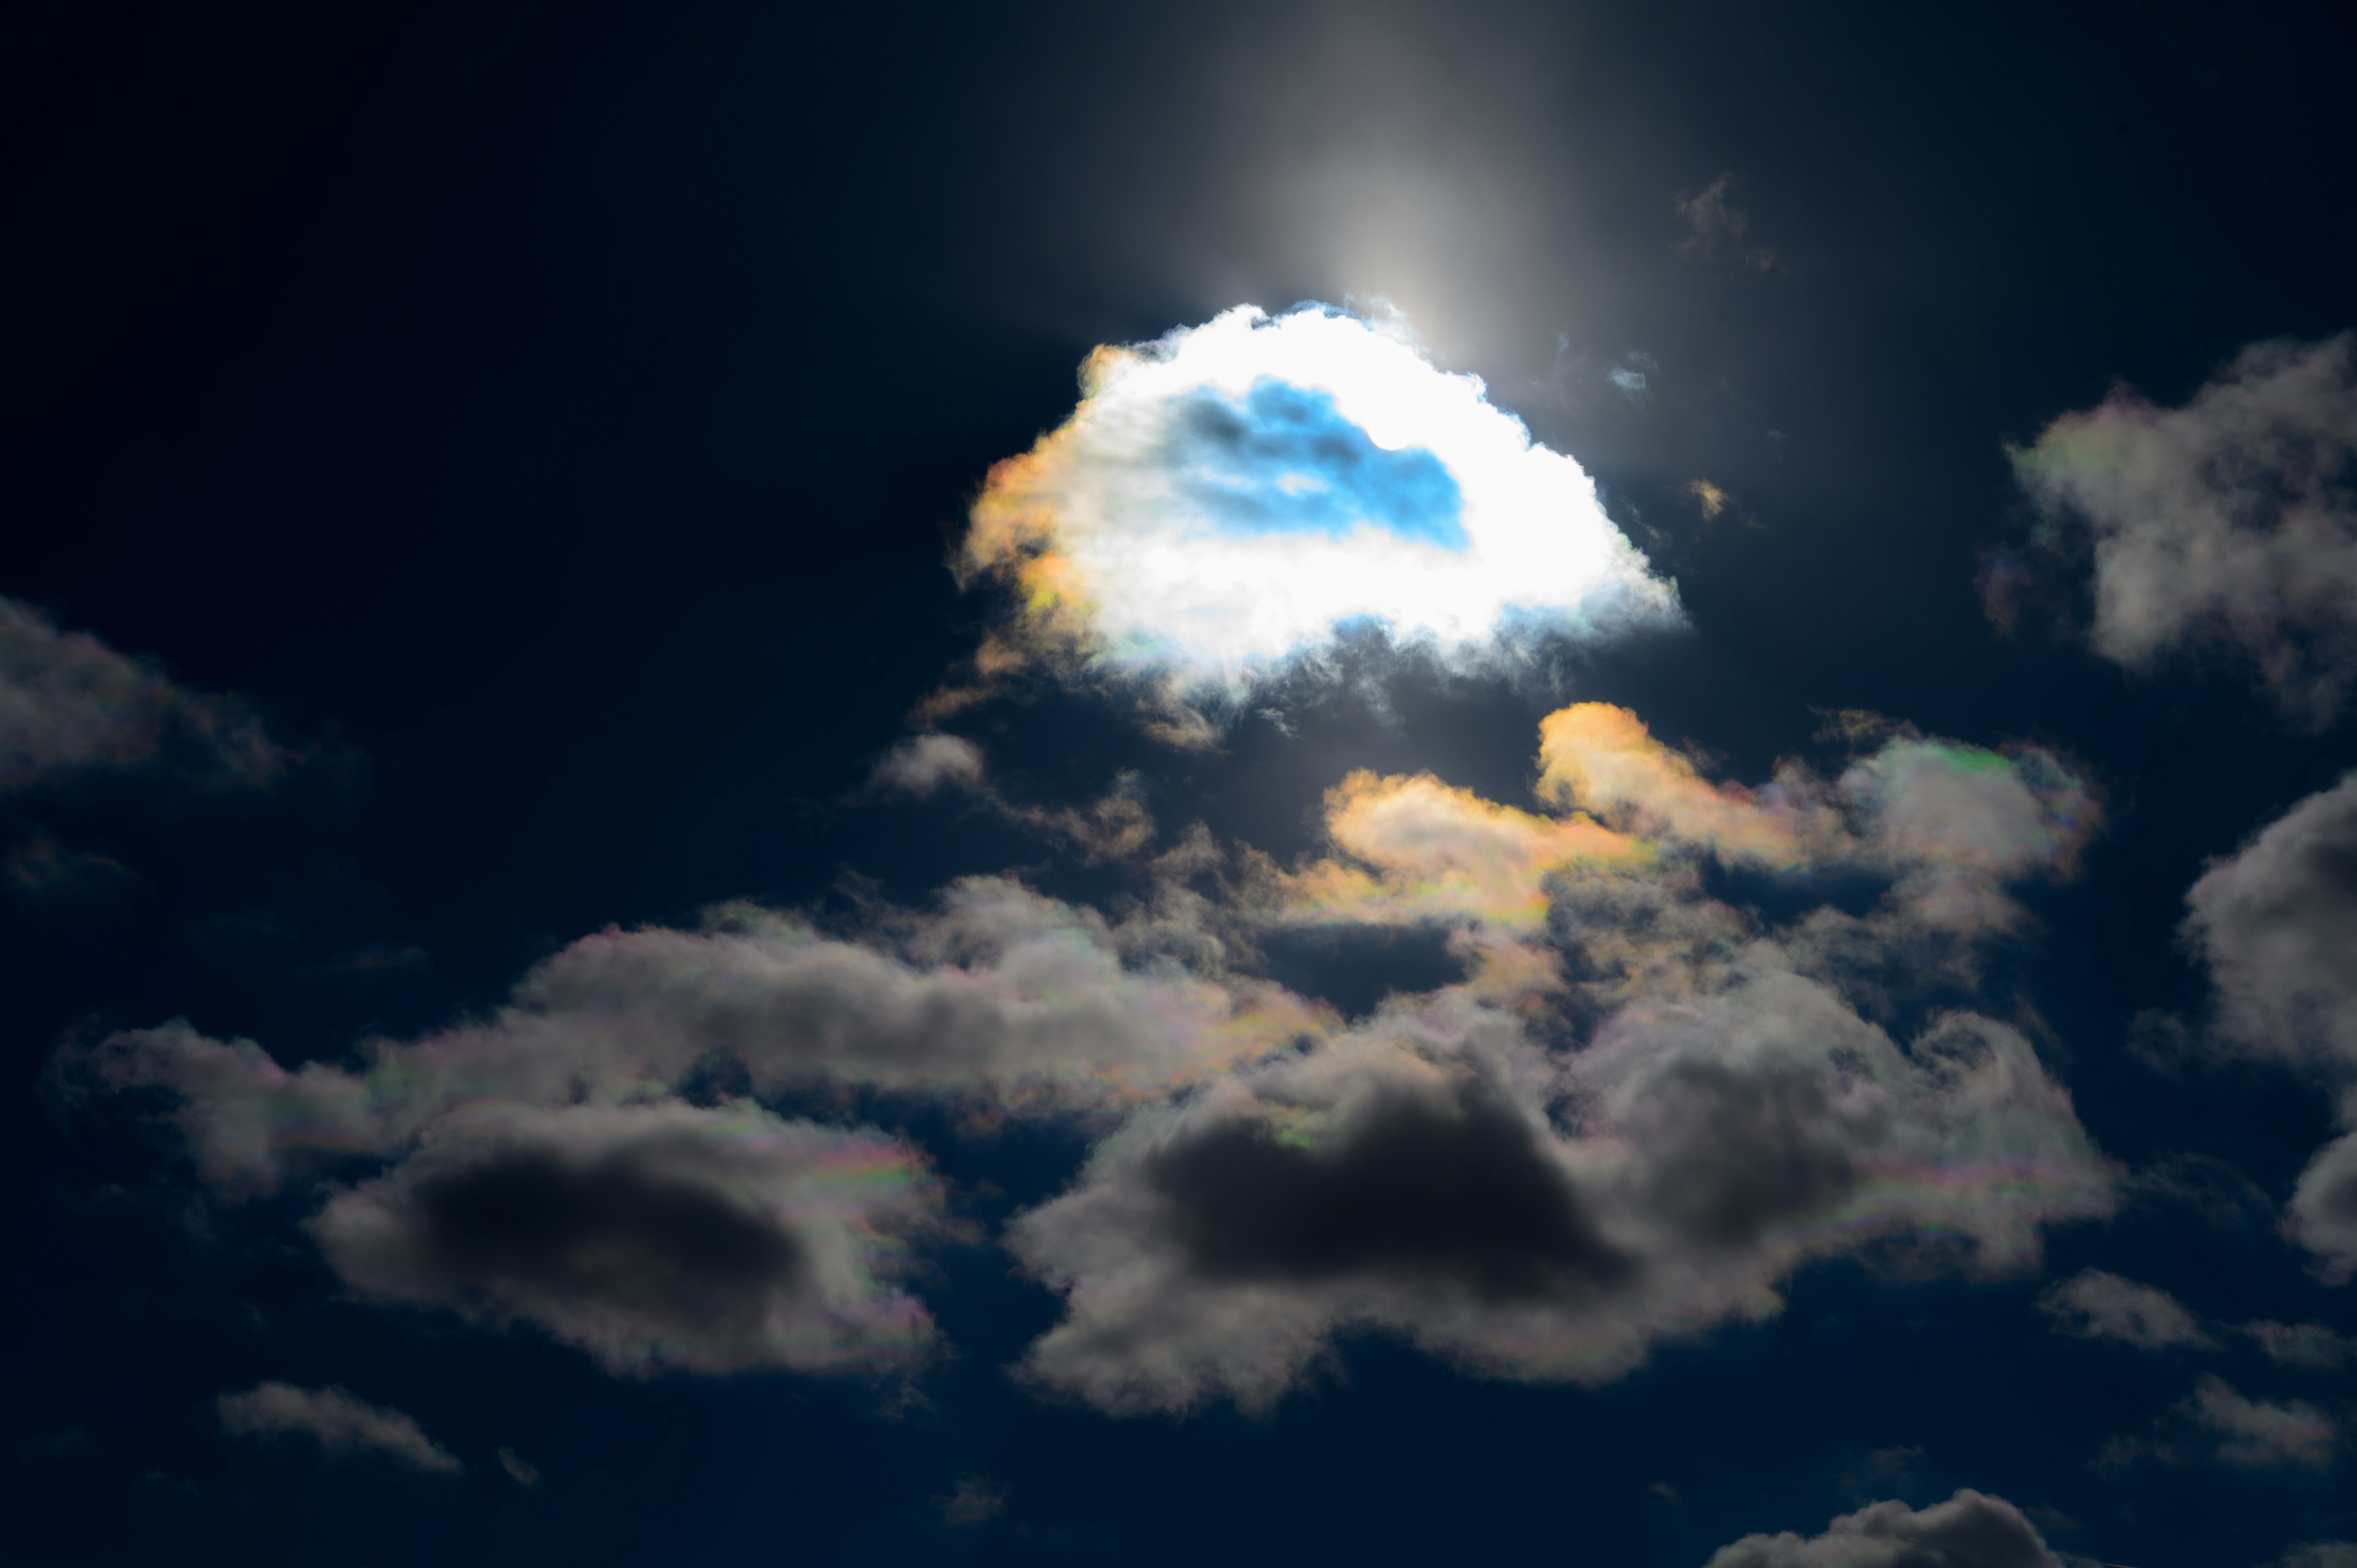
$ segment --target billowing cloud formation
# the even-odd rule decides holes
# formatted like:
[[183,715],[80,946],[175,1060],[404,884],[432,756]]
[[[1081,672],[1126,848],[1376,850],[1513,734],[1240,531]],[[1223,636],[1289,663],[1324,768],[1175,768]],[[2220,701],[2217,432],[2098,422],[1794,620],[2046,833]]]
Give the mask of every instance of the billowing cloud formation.
[[1945,1502],[1918,1510],[1899,1500],[1883,1501],[1834,1520],[1822,1535],[1805,1538],[1790,1531],[1749,1536],[1716,1552],[1706,1568],[2064,1568],[2064,1563],[2019,1510],[2003,1499],[1964,1487]]
[[2050,1288],[2040,1297],[2039,1307],[2061,1331],[2084,1337],[2113,1340],[2144,1349],[2213,1347],[2216,1342],[2203,1328],[2198,1316],[2167,1292],[2092,1267]]
[[126,657],[86,633],[64,632],[31,607],[0,596],[0,789],[94,768],[167,764],[199,781],[249,784],[266,781],[282,768],[285,758],[253,716],[230,699],[191,693],[175,684],[153,665]]
[[311,1440],[330,1455],[374,1455],[422,1472],[450,1475],[464,1469],[459,1461],[428,1436],[413,1418],[399,1411],[369,1403],[340,1387],[308,1389],[272,1380],[244,1391],[220,1395],[215,1404],[222,1429],[231,1434],[266,1439],[298,1436]]
[[[2216,991],[2216,1039],[2228,1048],[2302,1069],[2339,1091],[2342,1124],[2357,1123],[2357,967],[2350,959],[2357,950],[2357,776],[2300,801],[2232,857],[2215,865],[2189,890],[2185,931],[2206,959]],[[2343,1279],[2357,1267],[2357,1134],[2326,1145],[2300,1179],[2287,1219],[2292,1233]]]
[[1322,1047],[1223,1079],[1181,1104],[1145,1112],[1098,1150],[1075,1189],[1018,1220],[1012,1243],[1028,1266],[1067,1294],[1067,1318],[1032,1348],[1027,1369],[1039,1381],[1110,1410],[1185,1409],[1216,1397],[1263,1408],[1293,1385],[1340,1332],[1390,1330],[1475,1369],[1523,1379],[1600,1381],[1629,1369],[1655,1341],[1778,1309],[1777,1283],[1807,1258],[1898,1243],[1986,1271],[2018,1267],[2033,1258],[2040,1221],[2105,1207],[2105,1176],[2069,1107],[2018,1033],[1985,1019],[1954,1015],[1904,1049],[1812,980],[1768,968],[1697,1004],[1631,1008],[1571,1056],[1541,1049],[1512,1014],[1457,993],[1397,1005]]
[[336,1195],[309,1224],[325,1257],[346,1284],[371,1299],[449,1307],[478,1320],[533,1323],[624,1373],[679,1367],[710,1373],[776,1366],[808,1371],[889,1369],[919,1359],[931,1339],[931,1321],[919,1302],[892,1284],[908,1237],[934,1222],[939,1192],[912,1150],[880,1134],[785,1121],[748,1104],[709,1109],[673,1102],[621,1106],[488,1107],[457,1111],[433,1124],[415,1151],[386,1175]]
[[1313,306],[1276,317],[1243,306],[1146,345],[1096,349],[1084,369],[1084,398],[1069,421],[1023,456],[996,465],[974,509],[961,559],[965,575],[1006,580],[1020,600],[1016,631],[985,651],[985,672],[1039,650],[1125,671],[1167,674],[1192,692],[1230,690],[1297,654],[1317,650],[1351,622],[1379,622],[1395,640],[1471,656],[1533,629],[1590,634],[1624,622],[1674,615],[1675,595],[1605,516],[1590,479],[1571,458],[1533,442],[1522,422],[1491,404],[1479,378],[1443,372],[1396,329]]
[[2163,409],[2123,387],[2093,409],[2062,415],[2013,461],[2029,494],[2057,514],[2083,525],[2094,546],[2094,647],[2120,663],[2140,667],[2177,645],[2208,640],[2233,647],[2256,661],[2269,688],[2290,717],[2319,725],[2335,716],[2357,671],[2357,491],[2352,491],[2352,458],[2357,456],[2357,375],[2352,375],[2353,339],[2348,334],[2319,343],[2268,342],[2250,346],[2180,409]]

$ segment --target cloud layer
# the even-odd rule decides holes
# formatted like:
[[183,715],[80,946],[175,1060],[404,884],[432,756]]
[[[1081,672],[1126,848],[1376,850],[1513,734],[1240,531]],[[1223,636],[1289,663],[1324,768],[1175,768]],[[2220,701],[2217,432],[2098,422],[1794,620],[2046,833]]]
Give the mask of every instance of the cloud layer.
[[2357,456],[2357,341],[2346,334],[2319,343],[2265,342],[2249,347],[2179,409],[2165,409],[2122,387],[2093,409],[2064,414],[2013,458],[2018,478],[2036,500],[2088,534],[2094,553],[2095,649],[2120,663],[2141,668],[2171,648],[2204,642],[2233,648],[2256,663],[2271,693],[2294,720],[2320,726],[2337,714],[2357,673],[2357,491],[2352,491],[2352,458]]
[[1479,378],[1442,371],[1398,329],[1311,306],[1275,317],[1242,306],[1146,345],[1096,349],[1084,370],[1084,397],[1070,420],[1025,455],[996,465],[974,509],[961,559],[967,575],[1006,580],[1019,600],[1017,627],[985,660],[986,669],[1040,651],[1108,669],[1169,675],[1196,693],[1231,690],[1360,622],[1380,623],[1396,641],[1475,657],[1516,636],[1550,629],[1579,635],[1675,614],[1675,595],[1605,516],[1590,479],[1571,458],[1534,442],[1520,421],[1491,404]]

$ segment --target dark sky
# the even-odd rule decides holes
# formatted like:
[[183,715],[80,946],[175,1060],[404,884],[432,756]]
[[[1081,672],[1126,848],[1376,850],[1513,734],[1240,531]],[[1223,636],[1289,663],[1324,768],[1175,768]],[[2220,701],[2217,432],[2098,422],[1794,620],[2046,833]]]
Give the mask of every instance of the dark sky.
[[[2344,1567],[2357,1561],[2357,419],[2348,31],[2326,7],[1307,5],[72,6],[11,19],[1,109],[11,223],[0,509],[0,1126],[15,1284],[0,1556],[32,1563],[1480,1561],[1537,1554],[1578,1563]],[[1400,332],[1580,467],[1678,614],[1545,628],[1494,659],[1358,623],[1208,695],[1173,652],[1129,661],[1103,607],[1072,637],[963,542],[985,475],[1071,418],[1092,349],[1157,340],[1241,305]],[[1382,918],[1302,914],[1309,875],[1355,863],[1327,795],[1354,771],[1432,776],[1530,822],[1598,822],[1647,845],[1646,871],[1531,871],[1532,925],[1442,908],[1429,883]],[[1544,793],[1538,725],[1576,703],[1633,713],[1671,760],[1636,793]],[[1377,461],[1282,399],[1189,406],[1218,462]],[[1217,1062],[1165,1060],[1207,996],[1286,1020]],[[1510,1004],[1480,988],[1469,954],[1492,939],[1565,978]],[[1141,566],[1149,610],[1184,590]]]

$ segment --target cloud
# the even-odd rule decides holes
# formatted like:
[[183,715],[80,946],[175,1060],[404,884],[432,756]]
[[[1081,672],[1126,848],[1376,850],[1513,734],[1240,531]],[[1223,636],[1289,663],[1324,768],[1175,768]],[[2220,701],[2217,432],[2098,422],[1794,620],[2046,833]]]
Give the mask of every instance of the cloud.
[[2272,1402],[2248,1399],[2215,1374],[2204,1374],[2193,1391],[2159,1423],[2156,1434],[2114,1438],[2096,1460],[2100,1467],[2119,1468],[2147,1458],[2169,1464],[2187,1464],[2197,1449],[2218,1461],[2244,1468],[2304,1468],[2322,1473],[2330,1468],[2337,1455],[2340,1435],[2335,1423],[2315,1406],[2302,1401]]
[[2001,1272],[2028,1264],[2044,1220],[2104,1209],[2107,1176],[2067,1104],[2017,1033],[1983,1018],[1952,1015],[1904,1049],[1808,978],[1766,968],[1697,1003],[1631,1008],[1575,1055],[1544,1049],[1513,1014],[1458,991],[1395,1004],[1349,1035],[1214,1082],[1181,1103],[1146,1110],[1096,1150],[1075,1188],[1015,1221],[1009,1242],[1028,1268],[1066,1297],[1065,1318],[1030,1349],[1025,1369],[1037,1383],[1115,1412],[1189,1409],[1217,1398],[1265,1409],[1352,1331],[1389,1331],[1479,1372],[1534,1380],[1606,1381],[1640,1363],[1653,1344],[1778,1310],[1778,1283],[1810,1257],[1895,1250],[1922,1266]]
[[944,1522],[953,1526],[974,1526],[986,1523],[1004,1515],[1009,1498],[1006,1487],[983,1475],[964,1475],[957,1477],[951,1493],[933,1501]]
[[908,1240],[937,1221],[940,1190],[915,1151],[880,1133],[786,1121],[748,1104],[705,1108],[674,1102],[628,1106],[489,1107],[455,1112],[433,1125],[415,1151],[387,1173],[334,1196],[307,1226],[337,1276],[364,1299],[450,1308],[479,1322],[534,1324],[625,1374],[679,1369],[714,1373],[778,1366],[803,1371],[883,1371],[915,1364],[930,1351],[933,1326],[922,1305],[896,1284]]
[[[625,1101],[663,1094],[719,1064],[741,1072],[759,1096],[841,1083],[957,1099],[996,1109],[1098,1107],[1133,1103],[1332,1027],[1329,1012],[1266,981],[1219,972],[1220,941],[1182,905],[1120,925],[998,878],[956,883],[929,913],[891,912],[862,940],[824,937],[803,922],[747,906],[720,909],[704,929],[610,930],[580,940],[531,971],[492,1015],[409,1042],[367,1041],[350,1067],[312,1061],[289,1071],[253,1041],[214,1041],[181,1024],[117,1034],[60,1051],[52,1073],[69,1104],[122,1092],[160,1093],[205,1182],[231,1193],[271,1191],[294,1169],[398,1152],[451,1111],[487,1100],[533,1105]],[[1177,944],[1196,967],[1159,955]]]
[[537,1487],[541,1479],[541,1473],[538,1467],[518,1455],[511,1447],[502,1446],[496,1451],[496,1457],[501,1468],[518,1486],[530,1489]]
[[2212,1348],[2218,1343],[2203,1329],[2200,1318],[2167,1292],[2092,1267],[2050,1287],[2040,1298],[2039,1306],[2061,1332],[2084,1337],[2114,1340],[2143,1349],[2157,1350],[2179,1347]]
[[926,798],[948,785],[972,791],[982,789],[986,774],[982,748],[967,739],[944,733],[928,732],[901,740],[878,761],[871,777],[871,786]]
[[1025,455],[996,465],[974,506],[959,560],[963,578],[1004,581],[1017,599],[1017,620],[984,650],[985,679],[1040,655],[1100,671],[1165,677],[1193,695],[1226,694],[1329,645],[1344,627],[1377,623],[1397,642],[1475,660],[1534,632],[1596,637],[1625,625],[1675,618],[1675,595],[1605,516],[1592,481],[1573,459],[1533,442],[1522,421],[1491,404],[1479,378],[1442,371],[1394,326],[1312,306],[1275,317],[1242,306],[1146,345],[1095,349],[1084,369],[1084,398],[1071,418]]
[[1749,222],[1747,214],[1728,202],[1727,194],[1732,185],[1732,173],[1724,173],[1700,190],[1681,193],[1674,199],[1674,206],[1687,226],[1687,233],[1675,249],[1680,254],[1702,261],[1727,260],[1755,271],[1773,272],[1781,264],[1774,250],[1744,243]]
[[2289,1325],[2262,1319],[2241,1325],[2238,1331],[2254,1340],[2269,1359],[2279,1365],[2330,1370],[2357,1359],[2357,1340],[2319,1324]]
[[2007,1500],[1964,1487],[1944,1502],[1918,1510],[1899,1500],[1883,1501],[1834,1520],[1822,1535],[1805,1538],[1790,1531],[1749,1536],[1716,1552],[1706,1568],[2064,1568],[2064,1560],[2052,1552],[2029,1520]]
[[2350,467],[2357,449],[2356,339],[2346,334],[2314,344],[2269,341],[2249,346],[2181,408],[2164,409],[2122,386],[2093,409],[2061,415],[2029,446],[2010,452],[2019,482],[2057,520],[2083,532],[2094,552],[2094,648],[2109,660],[2143,669],[2169,650],[2205,643],[2230,648],[2253,660],[2287,717],[2319,727],[2336,715],[2357,672],[2357,500]]
[[[2340,1091],[2342,1124],[2357,1121],[2357,969],[2348,959],[2357,948],[2357,775],[2300,801],[2231,857],[2214,864],[2190,889],[2184,933],[2206,961],[2215,990],[2214,1047],[2292,1067]],[[2287,1217],[2287,1230],[2341,1279],[2357,1268],[2357,1133],[2321,1148],[2299,1180]]]
[[265,784],[282,771],[287,759],[252,714],[232,699],[194,693],[177,685],[151,663],[127,657],[86,633],[62,631],[36,608],[0,596],[0,790],[104,768],[163,767],[194,782],[231,785]]
[[427,1436],[412,1416],[364,1402],[342,1388],[305,1389],[279,1381],[266,1381],[249,1391],[220,1395],[215,1404],[222,1430],[235,1435],[269,1439],[295,1436],[308,1437],[332,1456],[373,1455],[424,1473],[455,1475],[464,1470],[459,1461]]
[[2292,1546],[2268,1568],[2357,1568],[2357,1542],[2341,1541],[2311,1541]]

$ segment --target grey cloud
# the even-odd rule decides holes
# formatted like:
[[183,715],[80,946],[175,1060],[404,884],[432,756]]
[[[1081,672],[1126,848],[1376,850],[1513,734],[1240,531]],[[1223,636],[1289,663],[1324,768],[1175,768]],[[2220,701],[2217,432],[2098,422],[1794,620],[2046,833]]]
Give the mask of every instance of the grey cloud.
[[1677,247],[1679,253],[1701,260],[1727,260],[1756,271],[1771,272],[1781,265],[1773,249],[1746,243],[1749,216],[1727,199],[1733,178],[1731,173],[1725,173],[1699,190],[1679,193],[1673,204],[1687,226],[1687,232]]
[[2061,1332],[2080,1337],[2113,1340],[2144,1349],[2214,1347],[2217,1342],[2203,1327],[2199,1317],[2167,1292],[2104,1271],[2091,1268],[2050,1288],[2040,1297],[2039,1307]]
[[165,766],[196,781],[242,784],[264,783],[284,768],[285,757],[253,715],[231,699],[188,692],[150,663],[125,656],[86,633],[62,631],[32,607],[0,596],[0,789],[93,768]]
[[785,1121],[750,1105],[707,1109],[676,1102],[638,1106],[495,1107],[450,1114],[392,1172],[333,1197],[308,1226],[328,1262],[346,1285],[368,1299],[450,1308],[476,1321],[533,1323],[619,1371],[641,1374],[672,1368],[714,1372],[773,1366],[809,1371],[883,1371],[913,1365],[930,1350],[933,1328],[921,1305],[894,1283],[904,1241],[938,1223],[940,1190],[914,1151],[878,1133]]
[[986,774],[982,748],[967,739],[944,733],[931,732],[906,738],[889,750],[877,765],[871,777],[871,785],[921,797],[931,796],[950,784],[971,791],[982,788]]
[[1706,1568],[2065,1568],[2065,1561],[2050,1550],[2034,1525],[2007,1500],[1964,1487],[1944,1502],[1918,1510],[1899,1500],[1882,1501],[1834,1520],[1823,1534],[1805,1538],[1790,1531],[1749,1536],[1716,1552]]
[[[1066,1317],[1031,1349],[1025,1369],[1039,1383],[1112,1411],[1182,1410],[1222,1397],[1252,1410],[1272,1404],[1351,1331],[1389,1330],[1467,1367],[1502,1377],[1598,1383],[1628,1370],[1658,1341],[1778,1309],[1778,1283],[1808,1257],[1909,1246],[1932,1217],[1964,1238],[1953,1254],[1918,1253],[1922,1263],[2003,1270],[2033,1259],[2041,1221],[2104,1208],[2107,1173],[2020,1036],[1986,1020],[1956,1016],[1904,1051],[1819,984],[1785,972],[1764,972],[1710,999],[1624,1013],[1584,1052],[1565,1058],[1533,1043],[1517,1016],[1454,992],[1393,1007],[1348,1036],[1213,1083],[1183,1104],[1146,1111],[1098,1149],[1075,1188],[1015,1222],[1010,1243],[1029,1269],[1066,1295]],[[2024,1179],[2002,1190],[1975,1176],[2001,1165]]]
[[[2342,1124],[2357,1118],[2357,968],[2349,959],[2357,949],[2357,776],[2298,802],[2232,857],[2212,866],[2189,892],[2185,933],[2207,961],[2216,994],[2214,1044],[2226,1050],[2290,1065],[2342,1092]],[[2345,1279],[2357,1266],[2357,1133],[2320,1148],[2298,1184],[2285,1219],[2287,1232],[2319,1255],[2330,1274]]]
[[2314,1406],[2301,1401],[2270,1402],[2247,1399],[2215,1375],[2204,1375],[2181,1410],[2183,1414],[2214,1437],[2217,1458],[2243,1467],[2299,1466],[2321,1471],[2330,1467],[2338,1447],[2338,1431],[2332,1421]]
[[220,1395],[215,1405],[223,1430],[236,1435],[269,1439],[297,1435],[312,1440],[332,1456],[372,1455],[425,1473],[456,1475],[464,1468],[458,1460],[429,1438],[412,1417],[399,1411],[369,1403],[339,1387],[307,1389],[272,1380],[244,1391]]
[[2357,455],[2357,379],[2352,375],[2352,338],[2347,334],[2315,344],[2273,341],[2250,346],[2180,409],[2164,409],[2123,387],[2094,409],[2061,416],[2030,447],[2012,452],[2020,482],[2050,512],[2081,522],[2093,544],[2096,650],[2124,664],[2141,668],[2172,647],[2204,642],[2231,646],[2254,660],[2287,716],[2319,726],[2335,716],[2357,671],[2357,505],[2350,486],[2352,455]]
[[2330,1370],[2357,1359],[2357,1340],[2319,1324],[2290,1325],[2260,1319],[2239,1326],[2239,1332],[2255,1341],[2267,1357],[2279,1365]]
[[664,1092],[716,1061],[740,1069],[761,1095],[832,1082],[985,1099],[997,1107],[1098,1107],[1133,1102],[1330,1028],[1329,1015],[1276,985],[1220,972],[1221,943],[1202,909],[1174,893],[1121,925],[994,877],[957,883],[931,912],[886,912],[860,940],[825,938],[805,923],[747,906],[720,910],[704,929],[609,930],[577,941],[529,972],[492,1016],[409,1042],[369,1041],[351,1068],[312,1061],[289,1071],[253,1041],[215,1041],[179,1023],[69,1047],[53,1064],[53,1081],[68,1103],[134,1090],[162,1094],[206,1181],[231,1192],[269,1191],[296,1161],[397,1153],[450,1108],[489,1097],[525,1104],[625,1101]]
[[501,1468],[516,1484],[528,1489],[537,1487],[542,1477],[538,1467],[518,1455],[511,1447],[502,1446],[496,1451],[496,1456]]
[[2293,1546],[2273,1563],[2268,1568],[2357,1568],[2357,1542],[2341,1541],[2310,1541]]

